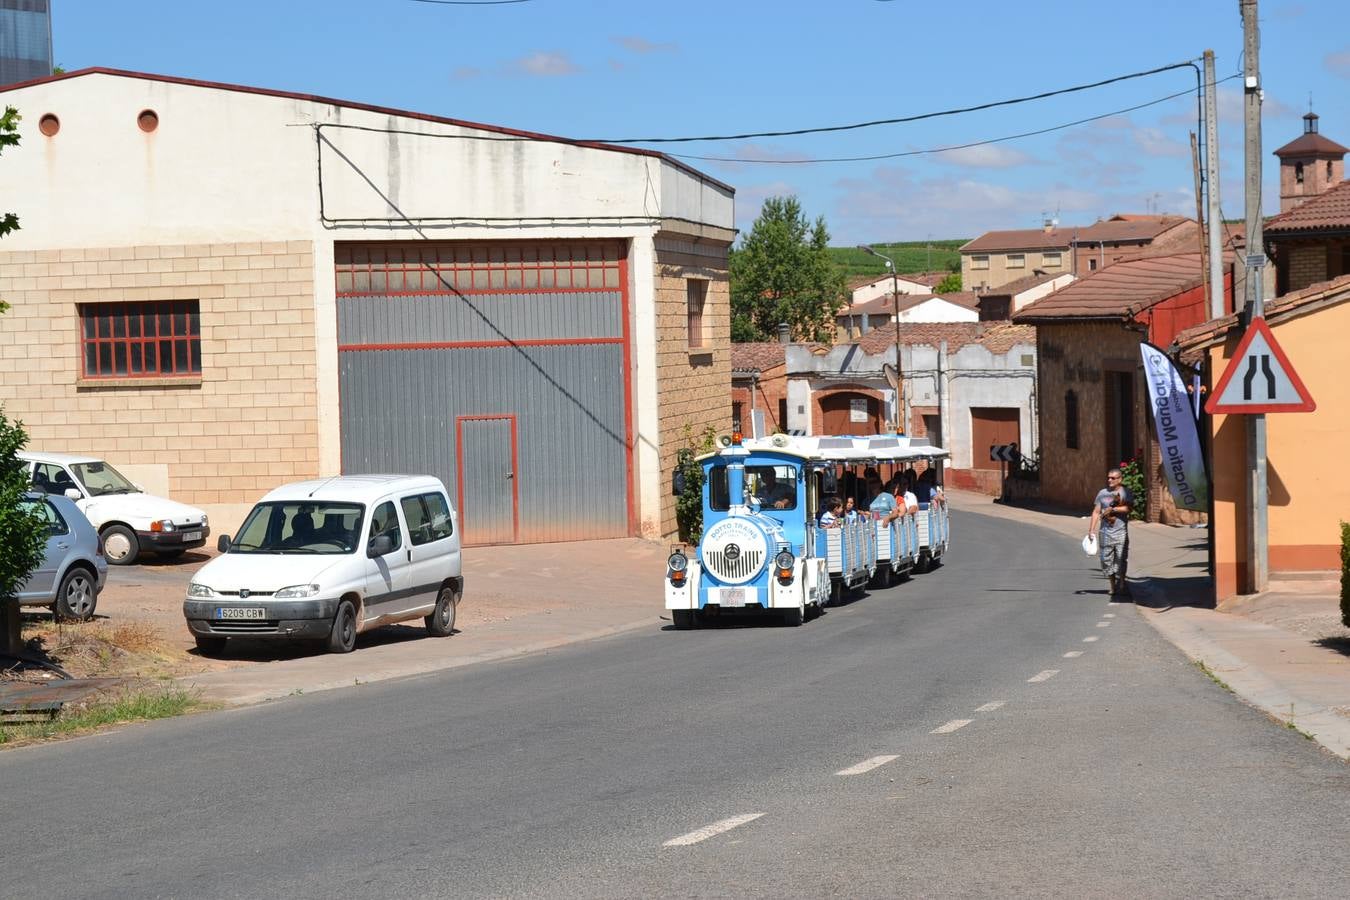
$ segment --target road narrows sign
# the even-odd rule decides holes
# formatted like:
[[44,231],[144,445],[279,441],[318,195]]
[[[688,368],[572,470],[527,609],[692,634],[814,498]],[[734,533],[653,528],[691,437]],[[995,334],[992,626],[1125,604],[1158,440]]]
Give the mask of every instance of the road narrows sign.
[[1316,410],[1316,404],[1280,347],[1264,318],[1255,318],[1250,323],[1233,356],[1206,404],[1205,408],[1208,413],[1247,414],[1286,412],[1310,412]]

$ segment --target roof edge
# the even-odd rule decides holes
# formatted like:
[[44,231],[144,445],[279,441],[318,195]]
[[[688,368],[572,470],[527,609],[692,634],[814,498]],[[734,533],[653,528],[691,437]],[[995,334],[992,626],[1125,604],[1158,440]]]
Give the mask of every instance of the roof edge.
[[574,139],[543,133],[440,116],[408,110],[297,92],[287,91],[105,67],[88,67],[78,70],[0,86],[0,95],[16,90],[92,75],[102,75],[305,101],[458,127],[469,128],[534,140],[656,158],[734,194],[736,188],[664,153],[649,149]]

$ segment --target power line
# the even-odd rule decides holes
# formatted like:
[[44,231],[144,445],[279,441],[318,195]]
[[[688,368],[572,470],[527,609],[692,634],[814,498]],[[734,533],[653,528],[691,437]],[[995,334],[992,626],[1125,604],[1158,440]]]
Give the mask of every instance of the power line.
[[[1191,88],[1147,102],[1054,126],[983,140],[934,148],[864,156],[799,159],[762,159],[738,157],[726,157],[683,154],[668,154],[679,159],[750,164],[783,165],[800,165],[845,162],[874,161],[933,154],[988,145],[1044,134],[1077,126],[1150,107],[1192,93]],[[1238,73],[1216,81],[1216,84],[1239,78]]]
[[1009,106],[1092,89],[1177,69],[1195,66],[1195,60],[1181,62],[1092,82],[1015,98],[909,116],[844,125],[728,135],[716,135],[692,137],[659,137],[612,139],[607,138],[585,139],[593,142],[613,144],[646,143],[667,143],[742,140],[752,138],[794,136],[855,130],[893,124],[900,124]]

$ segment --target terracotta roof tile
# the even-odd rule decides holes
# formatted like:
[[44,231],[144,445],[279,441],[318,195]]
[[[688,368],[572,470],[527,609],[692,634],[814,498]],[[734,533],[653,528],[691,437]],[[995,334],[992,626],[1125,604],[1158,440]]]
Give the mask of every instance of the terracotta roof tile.
[[[950,273],[944,272],[929,272],[927,273],[899,273],[897,277],[900,281],[933,287]],[[859,276],[850,280],[847,285],[847,289],[851,292],[868,285],[879,284],[890,281],[892,276],[888,273],[881,275]]]
[[1051,273],[1040,272],[1036,274],[1029,275],[990,289],[981,292],[978,296],[1013,296],[1067,274],[1063,272]]
[[1350,228],[1350,181],[1343,182],[1289,210],[1272,217],[1265,225],[1265,235],[1273,235],[1310,230],[1329,230]]
[[[1311,285],[1303,289],[1283,295],[1265,304],[1264,313],[1267,319],[1277,321],[1315,304],[1332,305],[1350,299],[1350,274],[1335,279]],[[1202,356],[1205,349],[1226,338],[1228,334],[1240,321],[1238,314],[1233,313],[1181,331],[1175,338],[1175,344],[1180,350],[1183,361],[1193,364]]]
[[1148,242],[1169,230],[1191,220],[1180,216],[1121,216],[1114,219],[1105,220],[1077,230],[1076,238],[1079,243]]
[[1303,156],[1334,155],[1338,157],[1350,152],[1350,150],[1316,132],[1305,132],[1296,139],[1274,151],[1273,154],[1282,157]]
[[1118,262],[1070,284],[1032,303],[1013,315],[1014,322],[1058,321],[1068,319],[1129,319],[1143,310],[1203,283],[1201,256],[1197,253],[1152,257]]
[[[935,299],[942,300],[971,311],[978,311],[978,295],[974,292],[955,292],[939,295],[931,294],[900,294],[899,311],[902,312]],[[896,312],[896,305],[891,293],[862,303],[852,305],[839,311],[838,316],[878,315]]]
[[745,342],[747,343],[731,343],[731,366],[733,370],[762,372],[785,363],[785,344],[778,342]]
[[997,231],[990,231],[965,244],[959,249],[960,253],[979,253],[993,251],[1069,249],[1072,235],[1070,230],[1061,228],[1049,231],[1042,229],[1032,229]]
[[[1035,331],[1033,327],[1002,322],[959,322],[955,323],[902,323],[899,327],[900,343],[907,346],[920,345],[939,347],[942,341],[947,341],[949,352],[955,352],[968,344],[981,344],[995,353],[1005,353],[1018,343],[1035,346]],[[861,350],[870,355],[883,355],[895,345],[897,333],[894,324],[872,330],[856,342]]]

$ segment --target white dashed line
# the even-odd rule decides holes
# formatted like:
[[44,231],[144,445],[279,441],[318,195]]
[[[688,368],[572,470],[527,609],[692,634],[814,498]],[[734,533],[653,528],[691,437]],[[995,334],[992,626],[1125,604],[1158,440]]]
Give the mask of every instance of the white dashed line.
[[1091,636],[1083,638],[1083,642],[1088,643],[1095,642],[1099,640],[1099,636]]
[[1109,613],[1105,613],[1104,615],[1103,613],[1103,618],[1109,619],[1110,618],[1115,618],[1117,614]]
[[1069,651],[1063,654],[1063,658],[1066,658],[1070,659],[1080,657],[1084,651],[1077,651]]
[[945,734],[953,732],[971,723],[974,720],[966,719],[957,719],[946,723],[932,730],[930,734]]
[[976,708],[975,712],[991,712],[996,710],[1005,705],[1005,701],[993,701]]
[[1045,670],[1032,677],[1027,680],[1028,683],[1034,683],[1043,682],[1055,676],[1060,670]]
[[1096,623],[1096,628],[1103,628],[1110,627],[1111,622],[1104,621],[1100,621]]
[[897,759],[899,755],[881,755],[869,759],[850,767],[835,773],[840,776],[846,776],[862,774]]
[[737,816],[722,820],[697,830],[666,841],[663,846],[686,846],[694,844],[728,831],[762,817],[764,813],[756,813]]

